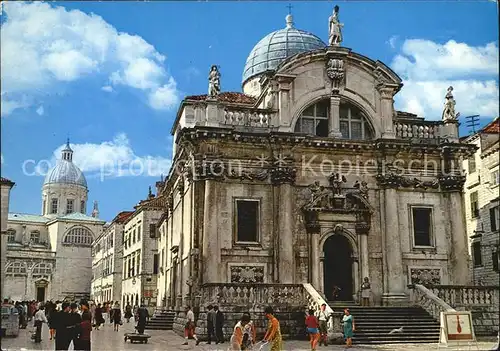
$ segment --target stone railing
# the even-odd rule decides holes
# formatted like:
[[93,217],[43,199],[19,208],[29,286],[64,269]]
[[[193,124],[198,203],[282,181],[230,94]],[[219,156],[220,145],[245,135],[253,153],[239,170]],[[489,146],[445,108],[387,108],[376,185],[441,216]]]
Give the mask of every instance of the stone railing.
[[471,311],[476,335],[482,335],[486,336],[495,335],[499,332],[499,313],[498,315],[500,286],[467,286],[445,285],[430,285],[425,288],[421,285],[410,285],[412,292],[412,300],[416,305],[420,305],[436,318],[438,318],[440,312],[450,309],[460,311]]
[[408,286],[411,290],[410,301],[415,305],[421,306],[423,308],[437,320],[439,320],[441,312],[451,311],[455,311],[452,307],[440,298],[433,293],[433,292],[422,285],[418,284]]
[[499,302],[499,296],[500,286],[466,286],[444,285],[437,285],[435,286],[427,286],[428,289],[433,292],[436,296],[445,301],[454,308],[458,308],[470,306],[498,306]]
[[252,108],[245,109],[240,108],[229,107],[224,109],[222,125],[239,126],[254,127],[267,128],[271,127],[275,124],[276,120],[276,113],[269,110]]
[[298,284],[253,284],[219,283],[207,283],[202,286],[201,304],[205,305],[212,304],[238,306],[262,306],[269,305],[274,306],[278,305],[305,306],[306,299],[302,285]]
[[409,139],[413,138],[420,139],[432,139],[440,137],[440,133],[439,128],[442,122],[436,121],[413,121],[409,122],[403,121],[396,121],[394,124],[394,131],[396,135],[396,138]]
[[340,318],[339,318],[343,313],[340,312],[336,313],[328,304],[326,300],[322,296],[311,284],[307,283],[303,283],[308,305],[308,309],[311,309],[318,312],[323,304],[327,305],[325,309],[327,313],[333,317],[328,322],[328,329],[330,337],[342,337],[342,333],[341,329]]

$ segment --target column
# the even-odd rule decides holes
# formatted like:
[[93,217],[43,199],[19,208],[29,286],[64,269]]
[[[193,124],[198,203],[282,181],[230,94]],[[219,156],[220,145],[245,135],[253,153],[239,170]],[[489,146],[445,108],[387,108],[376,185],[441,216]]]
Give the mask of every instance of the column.
[[395,137],[394,129],[393,124],[393,100],[394,88],[389,86],[383,86],[379,88],[379,92],[381,97],[380,104],[381,102],[381,113],[382,125],[383,129],[382,136],[384,138],[390,139],[394,139]]
[[319,234],[314,233],[310,234],[311,246],[311,262],[310,266],[311,272],[311,283],[316,290],[320,292],[320,278],[319,274],[320,269],[319,244]]
[[342,135],[340,131],[340,97],[337,95],[330,97],[330,104],[329,127],[329,136],[335,138],[342,138]]
[[397,193],[396,189],[390,188],[385,188],[385,246],[384,250],[387,258],[387,273],[388,277],[387,282],[388,282],[387,293],[384,293],[383,300],[386,305],[395,305],[404,304],[406,299],[403,271],[403,267],[398,216],[398,208]]
[[360,289],[359,278],[359,263],[357,258],[353,256],[352,261],[352,271],[354,288],[353,289],[353,300],[357,302],[358,300],[359,302],[359,297],[357,293]]
[[217,223],[218,224],[217,218],[219,217],[216,196],[216,188],[217,184],[215,180],[207,179],[205,183],[204,220],[203,227],[203,262],[202,275],[203,283],[220,283],[220,254]]
[[458,191],[448,193],[449,197],[449,216],[451,223],[451,239],[452,243],[451,252],[451,261],[449,265],[451,271],[449,274],[451,281],[447,284],[460,285],[466,285],[470,283],[468,260],[468,241],[467,234],[465,230],[466,226],[463,210],[462,193]]
[[369,277],[369,252],[368,248],[367,235],[363,234],[362,235],[358,235],[358,238],[360,247],[361,273],[361,279],[364,279],[365,277]]
[[280,197],[279,202],[279,207],[278,224],[280,241],[279,242],[279,260],[278,264],[279,274],[279,282],[283,284],[292,284],[294,281],[294,269],[295,265],[294,262],[293,239],[293,230],[292,226],[293,222],[293,209],[292,184],[284,183],[279,186]]

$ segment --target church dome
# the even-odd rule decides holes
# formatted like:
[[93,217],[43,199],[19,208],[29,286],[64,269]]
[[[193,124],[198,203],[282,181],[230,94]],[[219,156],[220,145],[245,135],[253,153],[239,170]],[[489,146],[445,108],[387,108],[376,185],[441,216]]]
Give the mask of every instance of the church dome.
[[58,160],[57,165],[48,172],[46,176],[44,181],[44,185],[51,184],[72,184],[81,186],[87,188],[87,182],[85,177],[82,171],[72,162],[72,158],[73,150],[71,149],[68,141],[65,147],[62,151],[62,158]]
[[326,47],[326,44],[318,37],[311,33],[294,28],[292,16],[288,15],[286,18],[286,28],[275,31],[267,35],[257,43],[250,53],[246,61],[242,80],[243,84],[251,78],[270,70],[275,70],[281,62],[293,55],[304,52],[317,50]]

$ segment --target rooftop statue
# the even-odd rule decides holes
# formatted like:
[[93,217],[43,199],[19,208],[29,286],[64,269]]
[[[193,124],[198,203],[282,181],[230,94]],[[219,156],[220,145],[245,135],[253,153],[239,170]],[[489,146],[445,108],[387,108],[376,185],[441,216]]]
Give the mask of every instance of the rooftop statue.
[[456,103],[452,93],[453,89],[452,85],[447,89],[447,93],[445,97],[446,101],[445,100],[444,108],[442,116],[442,120],[446,122],[447,121],[456,121],[460,114],[455,112],[455,107]]
[[220,74],[216,65],[212,65],[209,75],[208,80],[209,78],[209,84],[208,95],[211,97],[215,97],[219,94],[221,90],[220,85]]
[[341,30],[344,25],[343,24],[339,22],[338,15],[339,11],[339,7],[337,4],[334,8],[333,16],[332,14],[329,19],[329,45],[332,46],[340,46],[341,43],[343,39]]

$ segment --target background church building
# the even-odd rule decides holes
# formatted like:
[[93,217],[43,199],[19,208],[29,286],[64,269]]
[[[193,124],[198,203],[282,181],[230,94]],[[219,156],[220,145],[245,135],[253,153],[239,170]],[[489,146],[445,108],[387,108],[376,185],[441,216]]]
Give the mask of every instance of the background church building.
[[47,173],[42,189],[42,214],[8,213],[6,234],[7,237],[4,294],[13,301],[32,300],[42,301],[51,300],[76,299],[89,296],[92,273],[91,245],[96,237],[102,232],[105,221],[98,218],[99,213],[95,202],[91,217],[87,215],[88,186],[85,177],[81,171],[73,162],[73,152],[68,141],[56,166]]

